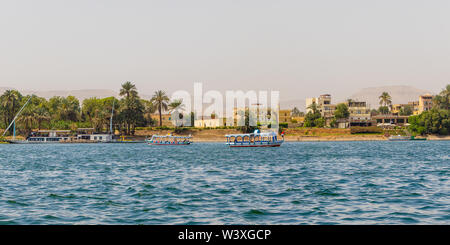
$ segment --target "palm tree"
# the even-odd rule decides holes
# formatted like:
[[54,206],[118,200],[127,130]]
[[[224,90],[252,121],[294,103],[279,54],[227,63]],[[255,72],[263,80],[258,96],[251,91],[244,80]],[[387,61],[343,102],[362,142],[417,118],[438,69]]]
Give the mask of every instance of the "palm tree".
[[311,111],[313,112],[311,113],[316,114],[317,110],[318,112],[317,104],[314,102],[308,106],[307,109],[313,110]]
[[42,130],[41,129],[42,122],[46,121],[50,121],[51,117],[49,113],[46,109],[47,108],[42,107],[38,107],[36,111],[35,112],[36,121],[38,125],[38,130]]
[[1,102],[0,106],[2,107],[4,115],[5,125],[8,125],[13,119],[20,107],[20,102],[22,98],[22,96],[18,91],[14,90],[6,90],[2,96],[0,98]]
[[168,104],[170,100],[169,98],[164,91],[159,90],[155,92],[151,100],[151,101],[155,106],[158,110],[159,114],[160,121],[159,119],[160,126],[161,128],[162,124],[162,113],[163,109],[164,111],[168,110]]
[[28,135],[30,134],[32,130],[33,124],[36,120],[35,112],[33,110],[29,109],[25,111],[24,111],[20,118],[17,120],[24,123],[24,127],[26,131],[27,136]]
[[383,92],[379,97],[380,101],[380,105],[389,106],[392,104],[391,96],[387,93],[389,92]]
[[136,97],[137,95],[137,91],[136,86],[129,81],[128,81],[123,84],[122,83],[122,87],[120,91],[120,96],[126,96],[126,99],[129,99],[131,97]]
[[173,100],[168,106],[170,112],[171,110],[171,112],[175,110],[182,110],[184,109],[183,100],[181,99],[177,100]]

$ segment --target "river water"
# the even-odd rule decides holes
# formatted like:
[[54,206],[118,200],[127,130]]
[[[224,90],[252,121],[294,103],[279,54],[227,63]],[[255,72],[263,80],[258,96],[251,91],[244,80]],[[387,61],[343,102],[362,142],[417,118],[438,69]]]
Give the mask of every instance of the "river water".
[[0,224],[450,224],[450,141],[378,142],[310,142],[284,143],[280,148],[242,148],[230,149],[222,143],[195,143],[189,146],[150,146],[143,144],[64,144],[42,145],[0,145]]

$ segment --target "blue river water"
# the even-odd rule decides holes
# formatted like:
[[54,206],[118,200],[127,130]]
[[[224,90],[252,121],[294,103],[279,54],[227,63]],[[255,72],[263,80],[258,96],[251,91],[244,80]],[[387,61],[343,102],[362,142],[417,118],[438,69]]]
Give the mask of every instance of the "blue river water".
[[42,145],[0,145],[0,224],[450,224],[450,141],[410,141],[406,142],[306,142],[286,143],[278,148],[246,148],[230,149],[222,143],[195,143],[189,146],[149,146],[145,144],[64,144]]

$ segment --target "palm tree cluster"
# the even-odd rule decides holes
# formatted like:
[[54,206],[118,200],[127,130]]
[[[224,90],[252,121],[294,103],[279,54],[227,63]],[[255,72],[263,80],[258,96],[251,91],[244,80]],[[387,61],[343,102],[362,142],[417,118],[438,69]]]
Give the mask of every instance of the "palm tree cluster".
[[30,100],[30,95],[26,96],[15,90],[7,90],[0,97],[0,128],[6,128],[14,118],[17,113],[29,98],[30,101],[24,109],[16,122],[19,133],[28,134],[35,129],[70,129],[74,130],[78,128],[94,128],[98,132],[104,132],[109,131],[109,126],[112,115],[114,130],[118,130],[126,135],[134,134],[136,127],[152,126],[157,122],[152,118],[152,114],[157,110],[159,114],[159,125],[162,126],[162,113],[166,111],[172,112],[184,109],[182,100],[173,100],[172,102],[164,91],[156,91],[151,100],[145,100],[140,98],[136,87],[132,82],[127,81],[122,86],[119,93],[120,98],[111,97],[99,99],[95,97],[86,99],[80,104],[79,100],[73,96],[61,97],[57,96],[53,97],[48,100],[41,97],[34,96]]

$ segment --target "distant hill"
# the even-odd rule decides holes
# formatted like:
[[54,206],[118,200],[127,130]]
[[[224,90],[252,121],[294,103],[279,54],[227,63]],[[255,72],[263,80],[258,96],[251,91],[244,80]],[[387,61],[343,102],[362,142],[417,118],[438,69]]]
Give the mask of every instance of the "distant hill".
[[48,99],[55,96],[59,96],[66,97],[72,95],[70,96],[74,96],[77,98],[81,101],[87,98],[95,97],[100,98],[104,98],[113,96],[117,97],[118,93],[112,90],[94,89],[87,89],[83,90],[70,90],[64,91],[60,90],[48,91],[34,91],[26,90],[20,91],[21,93],[25,95],[34,94],[40,97],[44,97],[44,98]]
[[380,87],[374,87],[366,88],[362,89],[356,93],[348,97],[354,100],[362,101],[366,101],[371,108],[379,108],[379,96],[384,92],[388,92],[392,99],[392,104],[401,104],[399,103],[405,104],[411,101],[418,101],[420,95],[428,93],[433,94],[429,91],[415,88],[411,86],[384,86]]

